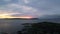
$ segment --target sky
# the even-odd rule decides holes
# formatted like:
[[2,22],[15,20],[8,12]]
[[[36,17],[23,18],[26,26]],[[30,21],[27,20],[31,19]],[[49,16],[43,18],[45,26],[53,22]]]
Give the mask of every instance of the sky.
[[[47,17],[45,16],[51,17],[56,17],[54,16],[59,17],[60,17],[60,0],[0,0],[0,17],[1,17],[5,18],[2,16],[9,16],[7,17],[11,16],[15,17],[24,16],[30,16],[39,18],[42,17]],[[49,16],[49,15],[50,15],[51,16]]]

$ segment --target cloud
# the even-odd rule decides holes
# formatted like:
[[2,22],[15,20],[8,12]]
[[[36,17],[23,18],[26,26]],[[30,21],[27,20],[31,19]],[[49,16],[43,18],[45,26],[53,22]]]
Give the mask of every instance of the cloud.
[[2,1],[9,2],[13,0],[11,0],[4,0]]
[[41,9],[41,13],[43,13],[45,15],[51,15],[56,14],[60,14],[60,0],[55,1],[57,0],[47,0],[49,1],[45,0],[34,0],[28,5],[38,9],[40,11]]
[[52,15],[45,15],[40,17],[40,19],[60,19],[60,15],[58,14],[54,14]]
[[24,0],[24,3],[28,4],[29,2],[29,0]]
[[5,10],[0,10],[0,15],[7,15],[11,16],[11,15],[22,14],[20,13],[11,11]]
[[[4,10],[6,12],[8,12],[17,13],[15,12],[20,13],[22,14],[14,14],[15,15],[19,15],[17,16],[21,15],[19,16],[24,15],[22,16],[28,15],[36,17],[36,16],[39,17],[46,15],[49,15],[60,14],[60,4],[59,0],[55,1],[57,0],[47,0],[49,1],[45,0],[4,0],[4,2],[1,1],[3,0],[0,0],[0,10]],[[5,3],[6,3],[6,4],[5,5]],[[0,12],[1,12],[2,11],[0,11]]]
[[[30,16],[28,15],[32,16],[36,16],[34,17],[38,16],[37,17],[41,15],[43,14],[39,13],[39,12],[37,9],[29,6],[16,4],[12,3],[13,4],[7,4],[5,7],[7,8],[3,9],[6,13],[7,12],[16,13],[11,15],[13,15],[24,16]],[[18,14],[16,14],[17,11]],[[37,14],[41,14],[39,15]],[[0,10],[0,12],[1,12],[1,11]],[[3,11],[2,10],[2,12],[3,12]],[[20,13],[20,14],[19,15],[19,13]]]

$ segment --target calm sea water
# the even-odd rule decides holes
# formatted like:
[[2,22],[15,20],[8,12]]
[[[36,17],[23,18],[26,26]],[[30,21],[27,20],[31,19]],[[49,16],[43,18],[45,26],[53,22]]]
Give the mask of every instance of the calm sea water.
[[[23,26],[22,24],[25,23],[38,23],[40,21],[40,22],[43,21],[48,21],[48,20],[0,20],[0,34],[2,32],[6,32],[10,34],[16,34],[16,32],[22,30]],[[55,20],[55,22],[60,22],[60,20]],[[54,22],[53,21],[53,20],[49,20],[50,21]]]
[[23,28],[23,25],[21,24],[26,23],[37,23],[39,21],[37,20],[0,20],[0,32],[6,32],[11,34],[15,33]]

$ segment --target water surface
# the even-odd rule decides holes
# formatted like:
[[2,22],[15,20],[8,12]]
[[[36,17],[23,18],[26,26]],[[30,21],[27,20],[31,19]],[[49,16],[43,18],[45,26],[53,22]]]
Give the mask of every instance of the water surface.
[[37,20],[0,20],[0,32],[6,32],[11,34],[15,33],[23,28],[23,25],[21,24],[26,23],[37,23],[39,21]]

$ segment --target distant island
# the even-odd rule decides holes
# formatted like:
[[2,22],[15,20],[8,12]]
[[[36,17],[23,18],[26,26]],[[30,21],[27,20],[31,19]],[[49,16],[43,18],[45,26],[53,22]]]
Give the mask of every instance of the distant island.
[[39,18],[5,18],[3,19],[10,20],[37,20]]

